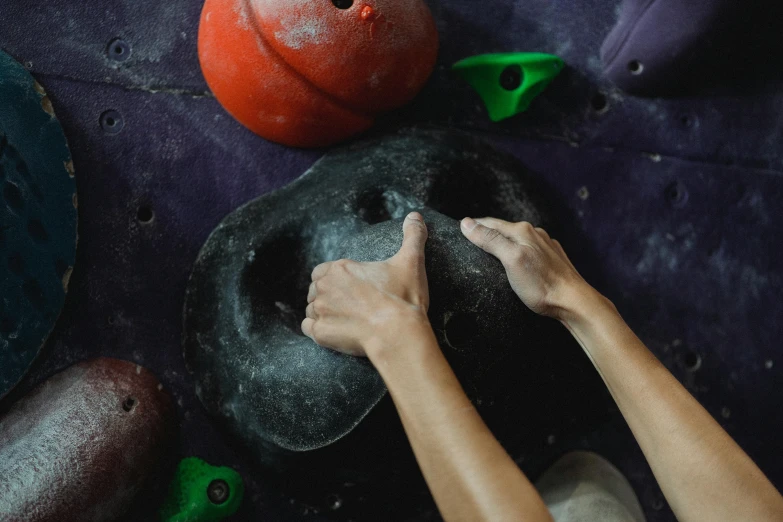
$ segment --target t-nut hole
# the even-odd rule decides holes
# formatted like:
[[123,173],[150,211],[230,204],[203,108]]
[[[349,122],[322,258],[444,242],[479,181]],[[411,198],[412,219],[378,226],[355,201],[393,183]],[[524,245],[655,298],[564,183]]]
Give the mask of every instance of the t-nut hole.
[[134,408],[136,406],[137,402],[135,398],[131,396],[129,396],[122,402],[122,407],[125,412],[131,412]]
[[137,214],[137,219],[140,223],[144,225],[148,225],[152,223],[155,219],[155,215],[154,211],[151,206],[147,205],[143,205],[138,208]]
[[333,5],[339,9],[343,10],[347,10],[353,6],[354,2],[353,0],[332,0]]
[[638,60],[633,60],[628,63],[628,70],[634,75],[641,75],[644,69],[644,65]]
[[124,128],[124,121],[120,112],[116,110],[108,110],[101,114],[99,122],[101,127],[106,134],[117,134]]
[[207,489],[207,495],[211,503],[218,505],[223,504],[229,499],[230,493],[230,488],[227,482],[221,479],[217,479],[210,482]]
[[120,62],[126,61],[131,56],[131,46],[124,40],[120,38],[115,38],[107,45],[107,56],[112,60]]
[[684,354],[683,358],[683,362],[685,369],[689,372],[694,372],[698,371],[701,367],[702,363],[702,358],[697,352],[689,351]]
[[593,109],[596,113],[601,114],[605,113],[609,109],[608,100],[605,94],[598,92],[592,97],[591,101],[591,105]]
[[664,190],[664,197],[672,207],[679,208],[685,206],[688,200],[689,195],[687,189],[683,183],[679,181],[674,181],[667,186]]
[[521,67],[518,65],[510,65],[503,70],[500,76],[500,84],[502,88],[508,91],[513,91],[519,88],[522,84],[523,73]]

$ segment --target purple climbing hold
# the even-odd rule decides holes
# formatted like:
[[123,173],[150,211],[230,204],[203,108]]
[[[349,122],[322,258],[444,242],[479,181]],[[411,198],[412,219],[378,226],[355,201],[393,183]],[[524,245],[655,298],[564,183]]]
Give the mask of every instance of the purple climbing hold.
[[707,0],[696,2],[685,0],[626,0],[622,7],[619,20],[602,45],[601,56],[605,75],[626,92],[641,95],[658,96],[672,93],[683,85],[689,68],[707,49],[730,11],[730,6],[737,4],[728,0]]

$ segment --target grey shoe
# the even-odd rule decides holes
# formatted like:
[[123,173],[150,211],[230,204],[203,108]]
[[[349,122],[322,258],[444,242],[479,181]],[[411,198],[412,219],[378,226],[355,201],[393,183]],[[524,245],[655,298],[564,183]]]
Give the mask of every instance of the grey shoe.
[[582,451],[575,451],[565,455],[543,474],[535,484],[556,522],[645,522],[645,517],[638,500],[630,484],[620,471],[604,458],[594,453]]

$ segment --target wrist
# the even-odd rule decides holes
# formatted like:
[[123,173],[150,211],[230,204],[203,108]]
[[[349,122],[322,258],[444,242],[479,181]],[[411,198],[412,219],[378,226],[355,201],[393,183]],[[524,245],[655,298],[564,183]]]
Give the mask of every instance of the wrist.
[[408,348],[420,346],[430,337],[435,338],[426,313],[422,310],[414,307],[405,307],[393,311],[386,316],[383,321],[375,325],[370,335],[363,344],[365,352],[372,363],[376,364],[379,360],[403,354]]
[[585,322],[598,313],[603,312],[617,313],[617,309],[611,301],[585,282],[572,285],[565,291],[556,317],[564,326],[570,330]]

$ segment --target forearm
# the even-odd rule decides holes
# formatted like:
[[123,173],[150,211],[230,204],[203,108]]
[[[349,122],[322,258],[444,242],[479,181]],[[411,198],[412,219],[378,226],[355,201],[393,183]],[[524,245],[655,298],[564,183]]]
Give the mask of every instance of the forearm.
[[549,513],[535,489],[492,435],[467,397],[441,351],[429,325],[415,325],[391,343],[387,341],[368,351],[368,355],[385,381],[396,406],[420,467],[444,519],[449,522],[495,520],[552,521]]
[[708,520],[714,521],[755,520],[783,520],[783,500],[759,469],[708,413],[652,354],[629,328],[611,304],[591,289],[582,288],[572,296],[563,322],[581,345],[599,372],[638,441],[671,507],[681,522]]

